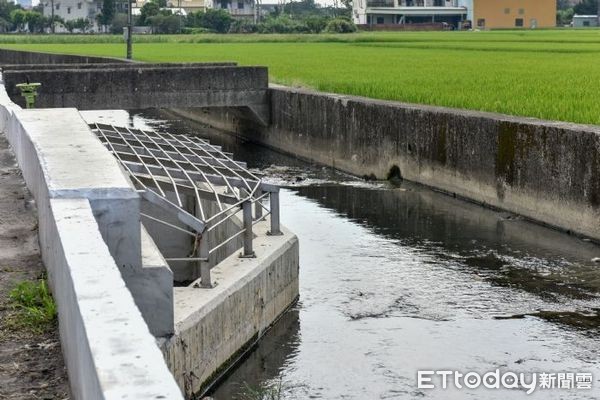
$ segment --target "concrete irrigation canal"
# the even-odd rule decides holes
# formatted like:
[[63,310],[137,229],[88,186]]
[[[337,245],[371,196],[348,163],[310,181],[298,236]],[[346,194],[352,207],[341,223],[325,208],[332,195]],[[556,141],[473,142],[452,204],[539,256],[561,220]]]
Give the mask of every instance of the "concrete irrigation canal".
[[[296,399],[438,399],[487,398],[593,399],[600,397],[600,269],[600,128],[483,113],[402,104],[269,86],[266,68],[220,64],[127,64],[105,59],[0,51],[4,87],[0,97],[0,126],[11,146],[38,210],[40,251],[58,307],[60,338],[73,399],[178,399],[210,396],[216,400],[267,398]],[[573,387],[554,390],[539,388],[530,396],[524,388],[464,388],[434,390],[417,386],[418,371],[436,371],[563,374],[562,381],[573,375]],[[27,109],[15,84],[40,82],[35,109]]]

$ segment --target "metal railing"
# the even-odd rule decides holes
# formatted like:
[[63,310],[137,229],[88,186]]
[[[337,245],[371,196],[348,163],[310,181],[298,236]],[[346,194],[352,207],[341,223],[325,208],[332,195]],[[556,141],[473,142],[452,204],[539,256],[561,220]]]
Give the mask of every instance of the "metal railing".
[[[212,287],[210,257],[213,253],[243,234],[243,248],[240,257],[253,257],[253,225],[270,217],[270,235],[280,235],[279,187],[262,182],[260,178],[248,170],[245,163],[233,160],[231,154],[203,139],[182,135],[175,135],[96,123],[90,125],[93,131],[129,174],[144,199],[169,212],[190,230],[142,212],[142,217],[194,237],[193,251],[186,257],[165,259],[169,261],[200,261],[201,287]],[[238,231],[211,247],[208,240],[208,233],[231,220],[241,211],[242,226]],[[193,214],[186,208],[183,198],[190,195],[194,197],[197,208]],[[217,205],[218,211],[210,215],[203,205],[203,200],[208,200]],[[268,198],[270,203],[268,209],[262,202]],[[168,198],[167,193],[173,193],[174,201]]]
[[395,5],[394,0],[368,0],[367,3],[367,7],[394,7]]

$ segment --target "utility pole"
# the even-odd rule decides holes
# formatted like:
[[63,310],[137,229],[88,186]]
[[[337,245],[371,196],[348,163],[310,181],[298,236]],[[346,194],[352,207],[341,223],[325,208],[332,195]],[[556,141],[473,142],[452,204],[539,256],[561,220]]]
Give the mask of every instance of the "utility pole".
[[132,58],[132,42],[133,28],[132,5],[134,0],[127,0],[128,4],[128,10],[127,8],[128,13],[127,18],[128,18],[127,37],[127,53],[126,58],[131,60]]
[[600,0],[598,0],[598,9],[597,13],[598,21],[598,26],[600,26]]
[[54,8],[54,0],[51,0],[51,33],[54,34],[55,32],[55,25]]
[[181,4],[181,0],[178,0],[178,12],[179,16],[178,21],[178,31],[180,35],[182,32],[182,15]]

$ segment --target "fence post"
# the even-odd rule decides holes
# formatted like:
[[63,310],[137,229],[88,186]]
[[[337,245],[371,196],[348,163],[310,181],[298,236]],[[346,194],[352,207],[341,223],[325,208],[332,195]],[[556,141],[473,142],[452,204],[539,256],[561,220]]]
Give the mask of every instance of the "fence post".
[[268,233],[268,235],[281,235],[283,234],[280,229],[280,220],[279,195],[279,191],[269,193],[270,197],[271,229]]
[[209,253],[208,232],[209,231],[205,230],[200,237],[199,250],[199,257],[204,259],[207,261],[200,261],[200,266],[201,288],[212,288],[213,286],[211,276],[211,268],[209,262]]
[[244,247],[243,248],[243,252],[240,256],[243,258],[251,258],[255,256],[252,246],[253,237],[252,224],[253,226],[252,209],[252,204],[250,200],[242,202],[243,220],[243,225],[244,229],[243,240]]
[[[261,218],[263,214],[262,204],[262,200],[256,200],[255,205],[255,219],[257,220]],[[258,199],[263,195],[263,191],[261,189],[257,189],[256,191],[255,198]]]

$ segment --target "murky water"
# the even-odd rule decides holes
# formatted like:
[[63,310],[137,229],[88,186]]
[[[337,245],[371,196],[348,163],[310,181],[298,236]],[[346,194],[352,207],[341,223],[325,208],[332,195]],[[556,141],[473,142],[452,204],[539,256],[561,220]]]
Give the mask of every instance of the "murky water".
[[[304,163],[276,153],[213,133],[202,133],[286,188],[282,193],[282,222],[300,237],[300,302],[269,332],[247,359],[211,394],[216,399],[254,399],[252,392],[261,387],[280,386],[281,399],[505,399],[512,398],[575,399],[600,397],[600,315],[600,265],[591,260],[600,256],[599,246],[523,221],[509,214],[491,211],[406,182],[397,188],[384,183],[367,183],[346,175]],[[451,370],[484,372],[495,370],[521,372],[593,372],[593,390],[538,390],[528,397],[523,390],[458,389],[417,389],[417,370]],[[133,119],[124,116],[126,122],[182,131],[199,129],[179,122],[157,120],[156,114],[146,113]]]

